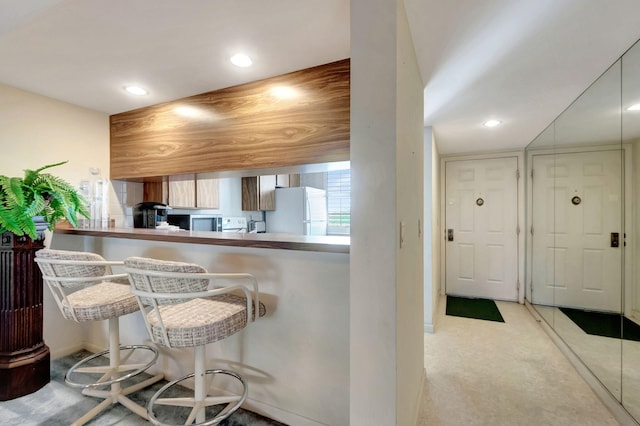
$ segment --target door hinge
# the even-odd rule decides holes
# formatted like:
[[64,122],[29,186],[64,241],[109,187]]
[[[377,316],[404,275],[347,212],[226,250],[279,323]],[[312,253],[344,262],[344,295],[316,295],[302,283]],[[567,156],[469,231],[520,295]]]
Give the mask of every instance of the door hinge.
[[518,225],[516,229],[516,233],[519,237],[520,233],[520,226]]
[[533,179],[534,175],[534,170],[532,169],[530,174],[532,179]]
[[516,179],[519,180],[520,178],[520,173],[519,169],[516,169]]
[[534,233],[534,231],[533,226],[531,226],[530,233],[532,236]]

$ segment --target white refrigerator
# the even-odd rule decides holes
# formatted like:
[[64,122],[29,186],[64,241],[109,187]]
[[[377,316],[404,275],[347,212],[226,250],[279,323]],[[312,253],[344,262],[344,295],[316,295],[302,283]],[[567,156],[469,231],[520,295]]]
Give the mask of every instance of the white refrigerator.
[[266,211],[266,233],[284,233],[302,235],[327,235],[327,208],[326,191],[320,189],[309,187],[292,187],[290,188],[276,188],[275,197],[275,211]]

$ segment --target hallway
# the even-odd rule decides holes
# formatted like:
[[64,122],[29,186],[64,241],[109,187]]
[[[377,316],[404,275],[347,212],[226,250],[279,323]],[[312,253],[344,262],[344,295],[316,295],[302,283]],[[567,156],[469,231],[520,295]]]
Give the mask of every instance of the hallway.
[[598,425],[618,425],[617,421],[551,340],[524,305],[506,302],[496,302],[506,323],[463,318],[445,315],[446,300],[441,298],[436,322],[436,334],[425,333],[425,359],[426,377],[424,410],[421,414],[420,425],[438,426],[461,425]]

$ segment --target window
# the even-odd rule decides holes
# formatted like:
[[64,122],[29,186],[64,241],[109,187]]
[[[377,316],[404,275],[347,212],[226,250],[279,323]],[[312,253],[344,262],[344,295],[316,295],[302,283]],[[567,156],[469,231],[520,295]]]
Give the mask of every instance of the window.
[[344,170],[329,171],[327,174],[327,202],[328,218],[327,235],[350,235],[350,217],[351,183],[350,169]]

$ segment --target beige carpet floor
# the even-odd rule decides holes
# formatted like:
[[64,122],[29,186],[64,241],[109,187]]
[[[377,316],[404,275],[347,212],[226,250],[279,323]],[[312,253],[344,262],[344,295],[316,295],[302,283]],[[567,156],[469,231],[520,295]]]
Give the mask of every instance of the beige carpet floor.
[[564,425],[598,426],[618,425],[617,421],[551,340],[525,307],[516,303],[496,302],[506,323],[447,316],[444,312],[446,301],[442,297],[436,322],[436,333],[425,333],[425,357],[426,379],[424,394],[425,400],[420,418],[420,426],[459,425]]

